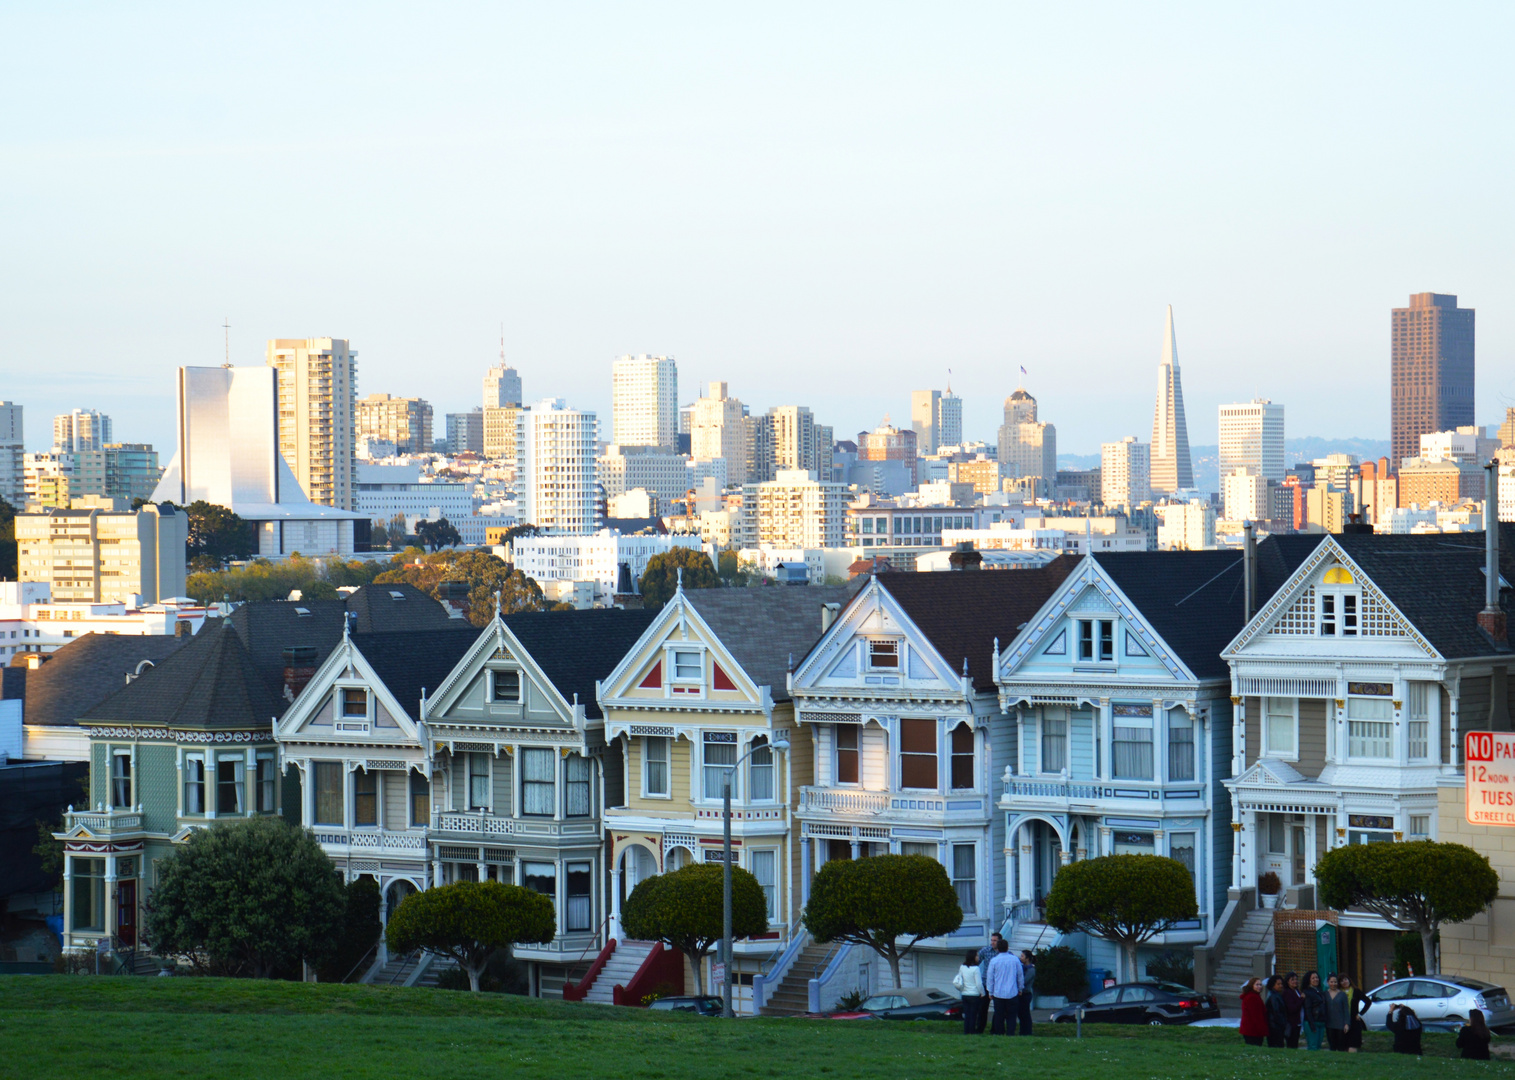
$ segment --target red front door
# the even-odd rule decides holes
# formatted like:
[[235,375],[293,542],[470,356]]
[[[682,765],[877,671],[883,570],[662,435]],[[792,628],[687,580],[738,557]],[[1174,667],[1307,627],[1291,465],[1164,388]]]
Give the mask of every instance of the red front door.
[[136,942],[136,880],[121,880],[117,886],[117,926],[116,935],[122,945],[135,948]]

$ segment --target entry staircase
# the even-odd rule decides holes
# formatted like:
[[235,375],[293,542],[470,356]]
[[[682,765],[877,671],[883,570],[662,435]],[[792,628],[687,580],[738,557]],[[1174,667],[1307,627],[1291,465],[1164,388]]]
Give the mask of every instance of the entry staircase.
[[409,987],[414,986],[435,987],[441,974],[457,966],[454,960],[437,958],[432,954],[418,951],[409,954],[392,956],[386,964],[370,971],[363,981],[376,986],[394,986]]
[[1258,955],[1270,956],[1274,953],[1273,910],[1259,909],[1248,912],[1217,965],[1214,976],[1210,982],[1210,991],[1218,1000],[1224,1016],[1240,1016],[1239,994],[1241,986],[1254,975],[1254,957]]
[[789,971],[776,987],[767,993],[760,1015],[767,1016],[800,1016],[810,1011],[809,982],[820,975],[825,968],[827,961],[836,948],[835,943],[819,944],[812,941],[801,949]]
[[1009,935],[1010,952],[1017,955],[1023,950],[1034,953],[1037,949],[1050,947],[1058,943],[1062,936],[1057,930],[1047,923],[1021,921],[1015,923]]
[[617,939],[616,946],[582,1000],[604,1004],[613,1004],[613,988],[618,984],[623,986],[629,983],[653,950],[654,943],[650,942],[621,940]]

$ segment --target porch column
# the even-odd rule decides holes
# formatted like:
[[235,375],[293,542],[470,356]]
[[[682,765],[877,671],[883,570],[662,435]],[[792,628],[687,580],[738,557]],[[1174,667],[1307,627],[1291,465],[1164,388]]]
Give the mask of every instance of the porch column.
[[1236,695],[1230,698],[1233,705],[1233,761],[1232,776],[1240,776],[1245,770],[1246,766],[1245,757],[1246,715],[1245,700],[1243,696]]
[[1243,827],[1238,797],[1233,793],[1231,798],[1232,806],[1232,815],[1231,828],[1233,832],[1232,845],[1233,849],[1232,858],[1230,889],[1238,891],[1241,887],[1241,865],[1242,833]]
[[73,902],[73,891],[71,887],[73,855],[65,851],[61,876],[63,893],[63,946],[66,951],[73,947],[72,935],[74,916],[72,908]]
[[1243,813],[1240,852],[1241,865],[1240,882],[1242,887],[1256,883],[1256,862],[1258,850],[1257,812],[1248,810]]
[[[1305,884],[1314,885],[1313,868],[1320,854],[1317,850],[1316,828],[1314,822],[1316,815],[1307,813],[1306,819],[1305,854]],[[1318,899],[1315,905],[1319,906]]]
[[1019,867],[1017,890],[1019,900],[1028,902],[1034,899],[1035,863],[1035,838],[1032,824],[1024,821],[1017,830],[1018,861]]
[[435,855],[432,860],[432,883],[433,887],[440,887],[443,883],[443,873],[442,864],[439,855]]
[[381,932],[377,948],[376,963],[382,968],[389,960],[386,937],[384,931],[387,926],[388,904],[388,890],[382,890],[380,896],[380,906],[379,913],[381,924]]
[[479,882],[483,882],[487,880],[487,865],[481,856],[476,863],[477,878]]
[[1449,726],[1449,752],[1447,764],[1455,771],[1462,766],[1462,749],[1460,736],[1459,707],[1458,696],[1454,688],[1448,688],[1448,700],[1449,704],[1447,722]]
[[105,908],[103,926],[104,936],[113,942],[116,925],[117,899],[116,895],[117,875],[117,855],[106,855],[104,862],[105,868],[105,881],[104,888]]
[[813,868],[813,840],[807,836],[802,836],[800,841],[801,847],[801,895],[802,905],[808,905]]
[[1111,760],[1113,753],[1112,712],[1110,698],[1099,698],[1098,719],[1096,727],[1096,755],[1099,766],[1097,773],[1098,779],[1107,780],[1113,777],[1113,764]]
[[621,921],[622,871],[618,865],[613,867],[611,874],[610,916],[607,932],[609,939],[624,940],[625,936]]

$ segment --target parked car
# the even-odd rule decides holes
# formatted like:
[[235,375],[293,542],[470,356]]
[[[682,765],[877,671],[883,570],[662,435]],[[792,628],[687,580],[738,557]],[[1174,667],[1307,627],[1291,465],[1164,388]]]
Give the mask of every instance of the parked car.
[[902,1020],[960,1020],[962,1015],[960,998],[948,992],[931,988],[906,988],[882,992],[868,997],[855,1009],[814,1015],[836,1020],[879,1019]]
[[1422,1022],[1433,1027],[1442,1022],[1457,1026],[1466,1020],[1471,1009],[1481,1009],[1490,1028],[1515,1024],[1515,1010],[1504,987],[1457,975],[1436,975],[1394,980],[1365,993],[1370,1003],[1364,1015],[1365,1024],[1374,1029],[1384,1029],[1390,1004],[1397,1003],[1410,1007]]
[[688,1012],[703,1016],[722,1016],[724,1005],[723,998],[716,996],[670,996],[657,999],[649,1004],[648,1009],[656,1011],[667,1011]]
[[1191,1023],[1200,1020],[1219,1018],[1220,1010],[1216,998],[1176,983],[1158,981],[1121,984],[1101,990],[1081,1005],[1070,1005],[1053,1012],[1051,1019],[1059,1023],[1074,1023],[1081,1007],[1085,1023],[1118,1023],[1158,1025]]

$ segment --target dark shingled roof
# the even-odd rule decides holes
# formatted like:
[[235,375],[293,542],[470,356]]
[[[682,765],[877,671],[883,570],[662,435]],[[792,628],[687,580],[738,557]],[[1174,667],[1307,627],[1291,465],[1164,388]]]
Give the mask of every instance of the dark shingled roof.
[[[1200,679],[1227,678],[1230,668],[1219,654],[1243,627],[1243,553],[1239,550],[1204,550],[1094,554],[1098,564],[1184,664]],[[1266,537],[1258,546],[1257,594],[1254,610],[1261,608],[1322,540],[1321,536]]]
[[877,580],[894,598],[958,675],[965,659],[974,688],[983,692],[994,690],[993,648],[996,637],[1002,649],[1010,643],[1078,564],[1076,559],[1062,554],[1043,567],[1031,569],[896,573],[879,575]]
[[468,625],[465,621],[453,618],[444,606],[413,585],[402,583],[364,585],[348,596],[345,607],[354,617],[352,633],[357,634],[436,629],[449,630]]
[[[88,710],[127,685],[127,674],[135,674],[142,663],[159,664],[192,640],[168,635],[146,635],[136,636],[90,633],[56,650],[35,670],[10,668],[5,671],[4,698],[24,696],[23,717],[24,723],[48,726],[77,726],[77,722]],[[205,625],[215,627],[212,620]]]
[[421,690],[431,693],[438,687],[480,635],[481,630],[453,619],[451,627],[434,631],[404,631],[385,633],[352,635],[351,641],[393,695],[407,710],[412,719],[420,719]]
[[595,691],[596,682],[608,676],[621,661],[655,618],[656,611],[612,609],[520,613],[503,617],[504,623],[571,706],[576,695],[588,718],[601,718]]
[[773,701],[789,701],[788,678],[791,656],[796,666],[822,637],[821,612],[824,604],[835,603],[842,609],[867,582],[864,577],[842,586],[765,586],[753,588],[718,588],[687,590],[684,595],[749,676],[760,686],[768,685]]

